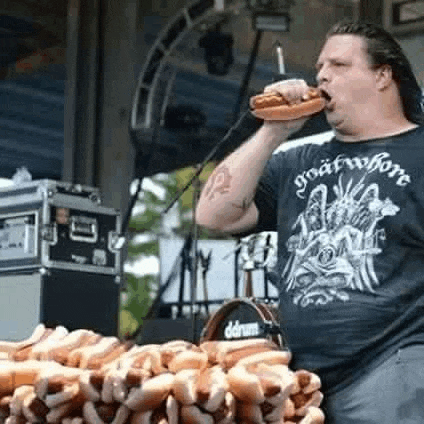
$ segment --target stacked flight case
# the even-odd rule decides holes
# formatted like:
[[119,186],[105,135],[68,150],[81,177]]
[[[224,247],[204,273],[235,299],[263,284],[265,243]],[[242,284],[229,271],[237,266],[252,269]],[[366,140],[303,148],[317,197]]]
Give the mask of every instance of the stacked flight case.
[[37,180],[23,183],[0,189],[0,340],[21,340],[28,337],[40,321],[50,328],[61,324],[70,330],[81,328],[91,329],[106,336],[118,334],[118,320],[121,268],[121,252],[117,245],[120,228],[120,215],[116,209],[102,206],[99,191],[94,188],[49,180]]

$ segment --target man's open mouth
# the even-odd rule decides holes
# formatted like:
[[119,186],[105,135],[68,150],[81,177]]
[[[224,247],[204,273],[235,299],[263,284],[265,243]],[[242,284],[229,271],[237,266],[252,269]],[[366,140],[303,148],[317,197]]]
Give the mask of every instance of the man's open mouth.
[[331,101],[331,97],[328,92],[322,89],[321,90],[322,97],[326,100],[327,104],[328,103]]
[[334,107],[334,103],[332,100],[332,96],[325,90],[321,89],[321,94],[322,96],[325,100],[326,104],[325,109],[328,110],[332,110]]

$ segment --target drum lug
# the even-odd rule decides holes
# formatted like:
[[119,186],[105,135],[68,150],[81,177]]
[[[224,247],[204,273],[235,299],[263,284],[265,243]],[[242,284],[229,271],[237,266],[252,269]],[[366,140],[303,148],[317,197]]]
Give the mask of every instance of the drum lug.
[[265,321],[259,324],[262,333],[266,335],[281,335],[282,331],[279,325],[270,321]]

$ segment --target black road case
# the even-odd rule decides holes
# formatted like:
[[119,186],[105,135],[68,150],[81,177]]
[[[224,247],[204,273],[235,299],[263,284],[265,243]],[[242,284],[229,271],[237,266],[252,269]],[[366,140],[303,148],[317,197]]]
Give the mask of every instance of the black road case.
[[48,180],[38,180],[11,186],[0,190],[0,340],[18,340],[28,337],[38,323],[42,322],[49,326],[63,325],[69,329],[89,328],[107,335],[116,335],[118,331],[118,318],[121,269],[121,251],[116,246],[120,229],[120,211],[102,205],[99,191],[93,188]]

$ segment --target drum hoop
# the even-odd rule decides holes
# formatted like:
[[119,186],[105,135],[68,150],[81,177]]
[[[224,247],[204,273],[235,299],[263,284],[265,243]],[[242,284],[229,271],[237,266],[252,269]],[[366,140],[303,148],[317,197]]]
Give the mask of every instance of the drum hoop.
[[[241,304],[245,304],[251,307],[259,314],[259,318],[264,321],[269,321],[275,324],[279,325],[274,315],[267,304],[260,302],[254,298],[238,298],[229,300],[222,304],[220,308],[209,318],[202,331],[200,338],[200,342],[214,340],[215,334],[218,328],[217,324],[237,307]],[[282,336],[278,336],[276,342],[272,336],[272,338],[278,345],[283,346],[284,344]]]

